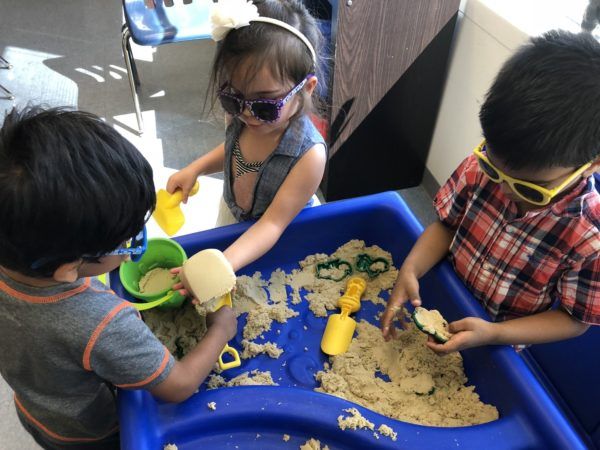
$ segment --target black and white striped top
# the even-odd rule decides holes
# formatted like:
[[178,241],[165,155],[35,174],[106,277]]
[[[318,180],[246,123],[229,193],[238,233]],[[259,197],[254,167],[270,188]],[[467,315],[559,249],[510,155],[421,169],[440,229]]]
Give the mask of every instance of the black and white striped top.
[[235,162],[235,179],[247,173],[258,172],[263,164],[263,161],[259,161],[247,162],[244,158],[241,152],[239,144],[239,139],[236,139],[234,145],[233,150],[233,154]]

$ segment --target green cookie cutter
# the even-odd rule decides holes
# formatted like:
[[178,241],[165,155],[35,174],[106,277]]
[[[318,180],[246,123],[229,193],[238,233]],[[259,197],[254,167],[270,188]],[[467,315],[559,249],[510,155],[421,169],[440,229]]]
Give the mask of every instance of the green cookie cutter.
[[[342,280],[353,273],[353,269],[349,262],[338,258],[316,264],[316,277],[320,279],[327,279],[338,282]],[[344,273],[340,278],[335,278],[330,275],[322,275],[321,272],[323,270],[336,269],[340,269],[345,266]]]
[[[369,255],[364,253],[357,255],[356,259],[355,264],[357,271],[367,273],[370,278],[374,278],[380,274],[388,271],[390,266],[390,262],[386,259],[381,257],[373,258]],[[372,270],[372,266],[377,263],[383,263],[384,265],[383,269],[376,268]]]

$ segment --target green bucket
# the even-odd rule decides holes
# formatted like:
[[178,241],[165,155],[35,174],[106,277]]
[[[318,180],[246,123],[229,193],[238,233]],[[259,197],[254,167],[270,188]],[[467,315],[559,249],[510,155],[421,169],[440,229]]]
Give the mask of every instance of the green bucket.
[[[139,261],[135,262],[131,261],[126,262],[121,265],[119,270],[120,280],[126,291],[134,297],[141,300],[148,302],[160,299],[169,293],[170,289],[168,288],[160,292],[149,294],[139,292],[139,280],[149,271],[156,268],[166,268],[181,267],[187,259],[187,255],[183,249],[176,241],[166,238],[150,238],[147,243],[147,249]],[[175,308],[180,306],[186,298],[175,291],[171,298],[160,305],[158,308]]]

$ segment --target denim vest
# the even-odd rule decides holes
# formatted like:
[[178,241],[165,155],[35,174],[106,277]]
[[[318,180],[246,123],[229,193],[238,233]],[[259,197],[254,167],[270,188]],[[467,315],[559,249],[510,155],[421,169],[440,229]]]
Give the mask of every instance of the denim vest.
[[247,214],[236,204],[232,188],[233,178],[231,170],[234,144],[242,129],[243,125],[239,119],[234,118],[226,129],[225,151],[223,197],[231,212],[238,221],[242,221],[260,218],[271,203],[278,190],[291,170],[304,153],[318,143],[326,145],[323,138],[306,114],[291,121],[276,149],[266,158],[257,175],[251,209]]

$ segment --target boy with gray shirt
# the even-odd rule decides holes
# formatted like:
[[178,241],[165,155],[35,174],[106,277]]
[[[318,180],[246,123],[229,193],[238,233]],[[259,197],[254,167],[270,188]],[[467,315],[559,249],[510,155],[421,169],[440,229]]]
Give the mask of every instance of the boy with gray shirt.
[[223,347],[236,333],[236,320],[230,308],[222,308],[207,319],[208,331],[203,340],[181,361],[176,361],[145,325],[134,308],[92,277],[113,270],[130,254],[143,251],[135,242],[127,248],[122,244],[138,234],[156,203],[151,167],[135,147],[97,117],[87,113],[54,109],[30,109],[8,113],[0,132],[0,322],[0,373],[14,391],[18,417],[39,445],[47,449],[119,449],[119,439],[114,387],[148,390],[165,401],[181,401],[192,395],[213,367]]

